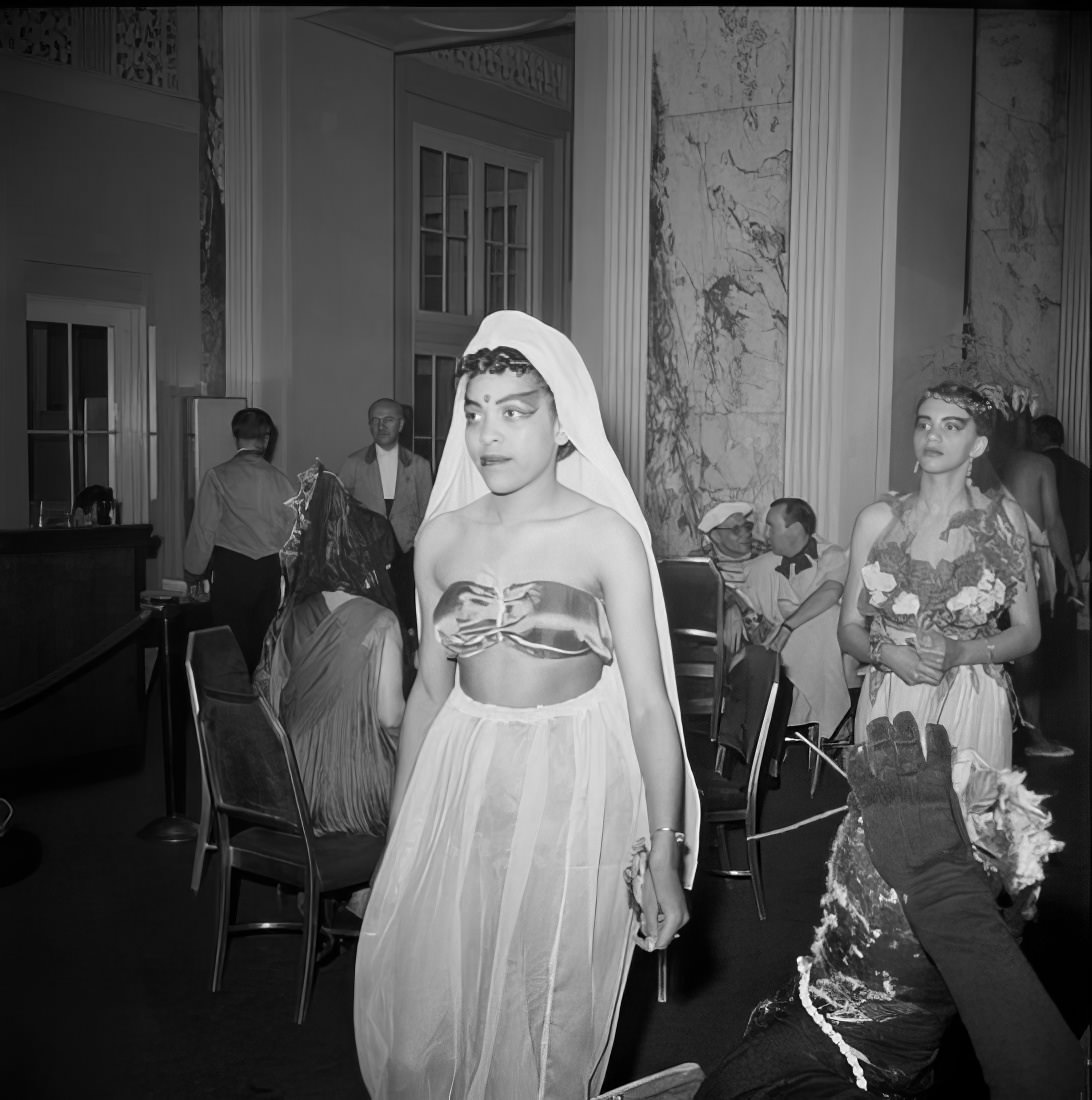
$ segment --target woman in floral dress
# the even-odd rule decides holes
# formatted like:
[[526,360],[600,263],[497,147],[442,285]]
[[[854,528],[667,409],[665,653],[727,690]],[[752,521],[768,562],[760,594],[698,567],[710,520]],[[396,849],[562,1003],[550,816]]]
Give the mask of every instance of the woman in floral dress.
[[[917,406],[913,443],[920,477],[919,491],[870,504],[858,516],[852,537],[850,566],[842,607],[838,638],[844,651],[871,666],[856,715],[856,741],[862,744],[870,719],[910,711],[923,729],[928,722],[945,724],[954,747],[974,749],[991,768],[1011,766],[1012,722],[1009,706],[1010,688],[1002,665],[1034,650],[1041,637],[1026,522],[1020,506],[1005,492],[981,493],[971,482],[972,461],[986,453],[994,408],[980,393],[956,383],[943,383],[927,391]],[[1001,630],[998,619],[1008,611],[1008,626]]]

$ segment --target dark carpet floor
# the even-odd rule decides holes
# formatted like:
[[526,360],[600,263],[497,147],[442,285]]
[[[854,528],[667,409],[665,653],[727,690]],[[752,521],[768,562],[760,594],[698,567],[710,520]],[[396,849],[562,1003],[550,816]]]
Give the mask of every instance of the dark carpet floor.
[[[298,940],[290,936],[243,938],[230,945],[223,991],[209,993],[215,884],[210,874],[196,897],[188,888],[193,846],[138,840],[137,830],[164,811],[158,731],[152,718],[145,761],[136,771],[99,766],[4,790],[16,806],[16,822],[0,844],[0,1095],[21,1100],[92,1098],[363,1100],[352,1035],[353,956],[345,952],[319,970],[308,1020],[301,1028],[291,1022]],[[792,975],[795,956],[809,947],[824,880],[825,859],[837,816],[763,843],[769,919],[758,921],[749,885],[700,874],[692,898],[693,919],[670,953],[669,1001],[656,1003],[654,962],[640,953],[634,960],[607,1083],[617,1084],[689,1059],[709,1068],[739,1038],[753,1004]],[[1030,787],[1049,793],[1057,834],[1068,846],[1052,859],[1038,919],[1025,936],[1027,953],[1076,1034],[1089,1024],[1089,715],[1088,634],[1076,638],[1062,689],[1046,701],[1044,723],[1078,750],[1071,760],[1025,759],[1018,736],[1015,763],[1028,768]],[[781,790],[770,793],[763,828],[775,827],[844,802],[845,783],[828,770],[814,800],[808,797],[803,748],[788,753]],[[980,1076],[964,1036],[955,1028],[940,1058],[936,1096],[984,1097]],[[247,911],[274,914],[280,903],[271,887],[248,883],[241,900]],[[197,799],[191,752],[188,809],[196,817]]]

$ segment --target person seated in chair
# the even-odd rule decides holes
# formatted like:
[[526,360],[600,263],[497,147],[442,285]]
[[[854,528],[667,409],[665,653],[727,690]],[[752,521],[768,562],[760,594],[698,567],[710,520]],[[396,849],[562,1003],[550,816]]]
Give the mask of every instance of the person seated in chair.
[[[255,683],[283,724],[293,746],[316,834],[339,832],[386,836],[399,730],[403,714],[403,638],[381,542],[377,543],[373,517],[387,523],[353,499],[337,477],[318,463],[300,476],[301,490],[293,502],[298,512],[297,522],[281,555],[286,587],[281,606],[267,634]],[[359,918],[366,892],[361,891],[349,905]]]
[[754,505],[746,501],[717,503],[705,513],[698,526],[703,536],[703,547],[724,580],[724,638],[728,656],[728,675],[725,687],[725,716],[721,724],[721,742],[735,748],[745,757],[745,746],[752,743],[763,715],[772,668],[778,658],[761,644],[772,631],[770,623],[763,619],[745,593],[747,570],[752,562],[766,550],[766,545],[754,537]]
[[821,739],[834,734],[848,713],[850,701],[837,634],[839,606],[848,570],[848,554],[844,549],[816,536],[816,514],[806,502],[797,498],[781,498],[772,502],[765,517],[769,550],[748,564],[744,592],[759,614],[774,627],[762,642],[771,652],[780,654],[783,669],[796,688],[788,725],[818,724]]

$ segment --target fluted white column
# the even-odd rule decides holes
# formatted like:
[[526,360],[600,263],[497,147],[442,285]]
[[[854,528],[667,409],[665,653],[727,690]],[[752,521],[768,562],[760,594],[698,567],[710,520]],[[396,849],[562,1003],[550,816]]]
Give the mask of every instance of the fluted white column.
[[1089,329],[1090,275],[1090,128],[1092,124],[1089,71],[1089,21],[1087,13],[1074,12],[1070,42],[1070,84],[1068,102],[1067,159],[1063,245],[1057,414],[1063,425],[1066,437],[1066,451],[1087,464],[1090,460],[1089,407],[1090,333]]
[[827,530],[839,508],[839,484],[833,466],[840,456],[843,396],[845,260],[849,90],[848,42],[850,13],[841,8],[797,8],[793,100],[793,148],[789,245],[787,382],[786,386],[785,494],[809,500]]
[[254,6],[223,7],[225,229],[226,243],[226,396],[244,396],[252,404],[260,356],[261,240],[259,231],[261,215],[260,188],[259,8]]
[[577,53],[574,122],[574,210],[572,338],[585,357],[595,379],[606,430],[639,500],[643,496],[648,352],[649,199],[651,139],[652,9],[647,7],[577,8]]

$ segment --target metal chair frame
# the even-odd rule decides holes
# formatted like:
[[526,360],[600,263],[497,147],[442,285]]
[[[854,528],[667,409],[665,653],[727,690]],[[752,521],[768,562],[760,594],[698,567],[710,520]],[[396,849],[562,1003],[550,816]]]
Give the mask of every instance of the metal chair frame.
[[[250,689],[247,693],[204,687],[193,669],[194,650],[203,636],[230,628],[217,627],[191,633],[185,662],[198,705],[197,730],[218,844],[219,866],[219,897],[215,948],[211,991],[220,990],[229,936],[248,932],[287,931],[302,932],[295,1023],[303,1024],[308,1008],[315,969],[321,895],[368,884],[385,844],[377,838],[344,834],[316,837],[293,750],[285,730],[265,700]],[[285,811],[261,805],[263,769],[256,769],[249,777],[258,796],[249,806],[231,801],[221,788],[217,739],[222,733],[209,728],[217,723],[216,703],[258,707],[278,750],[264,760],[267,776],[280,766],[282,790],[286,778],[291,791],[291,804]],[[262,921],[233,924],[235,903],[233,887],[236,873],[250,874],[298,888],[302,893],[302,921]],[[232,824],[246,826],[233,833]]]
[[[745,805],[740,808],[703,812],[704,820],[715,828],[720,868],[710,868],[709,872],[722,878],[750,878],[759,920],[766,920],[766,911],[759,845],[757,841],[760,785],[769,762],[770,735],[780,684],[780,665],[778,662],[770,687],[761,725],[755,740],[750,759]],[[733,869],[727,842],[726,828],[734,825],[744,825],[747,856],[747,869]]]

